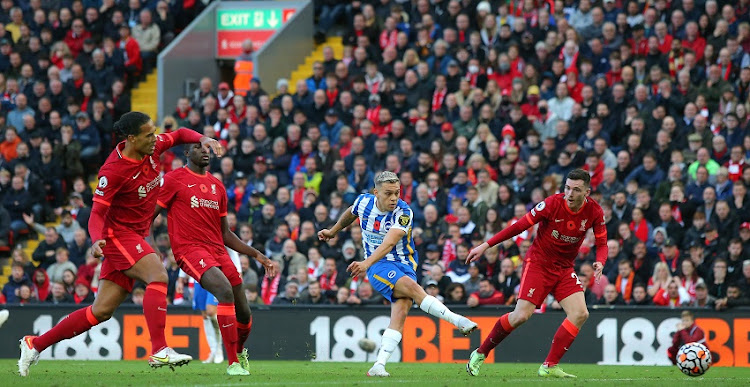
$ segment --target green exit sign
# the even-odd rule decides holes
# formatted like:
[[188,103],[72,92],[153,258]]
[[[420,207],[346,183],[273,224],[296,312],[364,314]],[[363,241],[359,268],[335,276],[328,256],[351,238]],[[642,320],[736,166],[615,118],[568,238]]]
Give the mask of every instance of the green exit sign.
[[217,30],[272,30],[280,28],[285,20],[284,16],[285,10],[281,9],[257,9],[253,10],[217,10]]

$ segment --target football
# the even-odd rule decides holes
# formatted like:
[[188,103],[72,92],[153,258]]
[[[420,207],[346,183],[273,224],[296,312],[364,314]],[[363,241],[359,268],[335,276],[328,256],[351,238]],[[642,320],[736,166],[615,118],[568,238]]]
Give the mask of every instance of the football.
[[712,357],[710,352],[705,345],[696,342],[684,344],[677,353],[676,364],[680,371],[686,375],[693,377],[703,375],[710,367],[712,363]]
[[368,353],[372,353],[376,348],[377,345],[376,342],[370,339],[366,338],[363,338],[358,341],[358,346],[363,350]]

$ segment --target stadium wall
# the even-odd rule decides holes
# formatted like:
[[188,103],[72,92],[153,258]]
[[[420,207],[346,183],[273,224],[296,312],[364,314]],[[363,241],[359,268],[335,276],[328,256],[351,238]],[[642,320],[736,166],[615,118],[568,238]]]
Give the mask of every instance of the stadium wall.
[[[326,307],[267,307],[254,310],[253,328],[248,344],[252,360],[375,361],[375,353],[364,353],[356,343],[365,336],[379,344],[381,335],[389,321],[389,310],[384,307],[352,308]],[[679,319],[678,310],[650,309],[625,309],[616,311],[592,310],[590,318],[565,358],[565,362],[610,365],[670,365],[666,352]],[[449,324],[416,310],[407,318],[401,348],[391,357],[391,361],[457,363],[465,362],[471,352],[490,331],[499,315],[507,310],[497,308],[475,309],[455,308],[479,323],[480,332],[467,338],[462,336]],[[41,359],[115,360],[122,359],[145,359],[150,344],[142,309],[133,306],[119,308],[112,319],[75,338],[61,342],[43,353]],[[748,310],[723,313],[696,309],[697,322],[706,332],[708,346],[713,352],[715,366],[750,367],[750,320]],[[553,311],[535,316],[505,341],[500,352],[494,352],[487,359],[491,362],[541,362],[548,351],[551,338],[565,316],[562,312]],[[0,330],[0,358],[16,358],[18,354],[17,340],[25,334],[42,334],[76,308],[69,307],[24,306],[9,307],[11,319]],[[167,342],[177,350],[202,358],[207,357],[209,350],[201,331],[203,327],[201,315],[183,307],[171,307],[167,321]]]
[[[221,79],[222,62],[233,63],[233,58],[219,58],[217,51],[217,12],[223,11],[274,10],[294,10],[293,15],[277,30],[273,34],[256,53],[254,75],[262,80],[268,92],[275,92],[275,83],[280,78],[285,78],[302,63],[313,48],[312,40],[314,11],[313,3],[309,0],[297,1],[213,1],[171,44],[161,51],[157,59],[158,83],[158,96],[157,101],[158,121],[173,111],[179,98],[193,92],[197,87],[201,77],[210,77],[216,86],[220,81],[232,81],[228,79]],[[243,33],[250,37],[253,31],[238,30],[239,38],[244,38]]]

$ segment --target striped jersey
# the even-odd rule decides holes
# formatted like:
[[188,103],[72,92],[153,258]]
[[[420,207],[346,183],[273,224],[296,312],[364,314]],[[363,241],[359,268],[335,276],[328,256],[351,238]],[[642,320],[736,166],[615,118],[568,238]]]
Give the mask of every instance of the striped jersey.
[[352,213],[359,218],[362,231],[362,240],[366,259],[371,256],[378,246],[382,244],[387,233],[392,227],[405,231],[405,235],[383,259],[388,261],[399,262],[411,266],[414,271],[417,267],[418,258],[412,237],[413,213],[408,204],[399,198],[396,210],[389,212],[383,212],[378,209],[376,203],[376,196],[372,194],[360,194],[352,207]]

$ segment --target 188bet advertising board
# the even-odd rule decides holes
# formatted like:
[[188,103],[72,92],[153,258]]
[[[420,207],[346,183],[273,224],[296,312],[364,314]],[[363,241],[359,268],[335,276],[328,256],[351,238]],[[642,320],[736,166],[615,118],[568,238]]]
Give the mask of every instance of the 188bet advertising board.
[[[379,345],[381,336],[389,322],[389,309],[385,307],[298,307],[257,308],[253,313],[253,328],[248,343],[253,360],[279,359],[321,361],[375,361],[376,352],[366,354],[357,344],[361,338],[370,338]],[[618,309],[614,310],[592,310],[589,319],[565,357],[566,362],[614,365],[670,365],[666,352],[679,319],[679,310],[651,309]],[[464,337],[448,323],[427,315],[415,308],[407,318],[400,347],[389,361],[457,363],[466,362],[470,354],[490,332],[498,317],[509,310],[498,308],[476,309],[456,308],[457,312],[464,314],[479,323],[479,330],[469,337]],[[124,306],[118,310],[113,318],[72,339],[63,341],[43,352],[42,359],[90,360],[145,359],[150,347],[147,327],[140,307]],[[750,310],[719,313],[707,310],[695,310],[697,324],[706,331],[707,344],[714,357],[714,366],[750,367]],[[502,344],[503,351],[493,351],[488,357],[488,362],[539,362],[544,359],[555,331],[564,318],[563,312],[553,312],[535,315]],[[25,306],[10,308],[10,319],[0,330],[0,358],[16,358],[18,354],[18,339],[24,335],[44,333],[76,307]],[[166,327],[167,342],[178,351],[202,358],[208,357],[209,349],[202,334],[203,326],[201,315],[185,307],[170,307]]]

